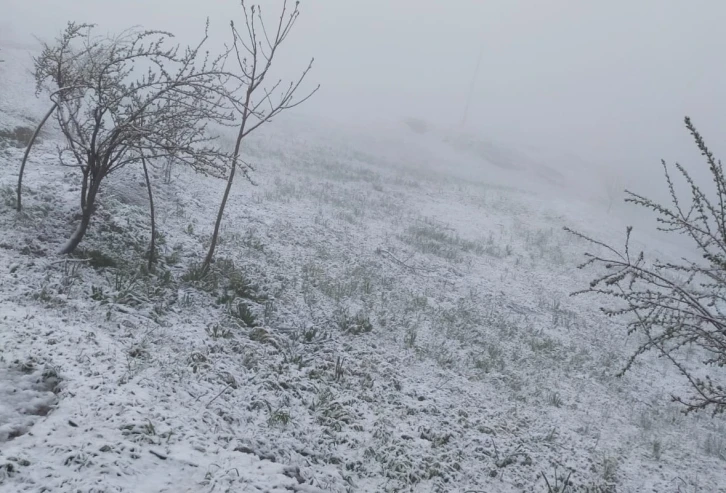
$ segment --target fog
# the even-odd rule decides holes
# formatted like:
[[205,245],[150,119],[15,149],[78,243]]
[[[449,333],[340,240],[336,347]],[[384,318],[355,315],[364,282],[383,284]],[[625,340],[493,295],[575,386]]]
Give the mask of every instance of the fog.
[[[311,81],[322,85],[321,92],[300,111],[309,116],[368,125],[415,116],[449,129],[460,126],[480,53],[480,69],[474,82],[466,129],[472,133],[513,146],[544,146],[577,155],[586,160],[644,182],[649,172],[658,172],[659,159],[680,160],[692,166],[702,165],[682,124],[683,115],[691,116],[717,152],[725,150],[720,141],[726,129],[726,105],[723,90],[726,85],[721,24],[726,14],[726,3],[711,1],[654,0],[595,2],[570,1],[536,2],[521,0],[370,0],[363,2],[336,0],[309,0],[301,2],[302,15],[277,64],[279,75],[293,77],[315,56]],[[50,39],[69,20],[97,23],[111,33],[135,24],[172,31],[188,43],[200,38],[206,16],[210,17],[214,44],[228,40],[228,21],[233,18],[241,20],[239,5],[235,0],[122,0],[0,0],[0,40],[32,42],[32,35]],[[277,13],[281,0],[262,0],[263,9],[272,17]]]

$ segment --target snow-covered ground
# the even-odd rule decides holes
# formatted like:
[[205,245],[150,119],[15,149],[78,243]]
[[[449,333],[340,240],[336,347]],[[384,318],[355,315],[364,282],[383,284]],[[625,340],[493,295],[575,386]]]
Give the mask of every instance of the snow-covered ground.
[[[52,131],[34,150],[24,182],[24,212],[14,212],[14,186],[23,148],[3,146],[0,155],[0,492],[199,492],[288,491],[543,492],[569,476],[571,491],[726,492],[726,420],[703,414],[683,416],[668,395],[686,389],[667,363],[647,355],[623,378],[614,377],[636,345],[617,321],[603,318],[594,299],[568,295],[586,286],[593,273],[575,269],[586,246],[561,230],[564,225],[617,242],[625,226],[596,201],[585,202],[562,191],[476,160],[440,139],[407,133],[405,128],[355,133],[289,118],[269,125],[246,145],[246,158],[256,164],[255,187],[239,179],[233,190],[213,275],[200,278],[193,269],[204,255],[224,183],[175,168],[168,184],[159,170],[154,181],[163,256],[156,274],[142,272],[149,235],[144,183],[137,169],[109,179],[90,231],[77,256],[67,259],[54,254],[71,232],[78,205],[77,179],[73,170],[59,166]],[[0,130],[37,117],[44,107],[33,98],[25,50],[3,49],[0,83]],[[650,248],[679,253],[640,237]]]

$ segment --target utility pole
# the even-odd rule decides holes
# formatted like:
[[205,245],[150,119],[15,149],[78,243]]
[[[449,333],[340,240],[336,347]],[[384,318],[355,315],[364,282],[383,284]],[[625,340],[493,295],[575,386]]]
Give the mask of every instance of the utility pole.
[[461,123],[462,128],[466,123],[468,116],[469,109],[473,98],[474,90],[475,92],[476,83],[480,69],[484,51],[484,42],[482,42],[478,57],[476,66],[472,80],[464,111],[464,114]]

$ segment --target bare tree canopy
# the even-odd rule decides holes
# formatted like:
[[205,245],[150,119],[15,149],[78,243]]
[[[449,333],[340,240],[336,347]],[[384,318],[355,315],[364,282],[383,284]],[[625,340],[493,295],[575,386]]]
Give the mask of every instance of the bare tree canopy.
[[38,90],[47,90],[56,109],[56,119],[67,144],[58,150],[62,165],[78,168],[81,176],[81,221],[61,253],[72,253],[82,239],[88,227],[103,179],[110,174],[130,165],[139,164],[145,159],[150,160],[169,158],[186,165],[198,172],[223,177],[230,156],[221,151],[207,131],[208,122],[230,123],[233,113],[226,87],[232,78],[223,70],[227,52],[213,59],[202,49],[207,39],[206,34],[197,46],[184,48],[172,43],[173,36],[167,32],[131,29],[115,37],[97,37],[92,34],[92,26],[70,24],[57,46],[44,46],[43,52],[36,60],[35,76]]

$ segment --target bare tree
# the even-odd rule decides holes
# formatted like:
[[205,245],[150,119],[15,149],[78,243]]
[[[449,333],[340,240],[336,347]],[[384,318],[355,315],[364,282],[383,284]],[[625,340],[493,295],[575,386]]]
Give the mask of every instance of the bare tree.
[[[690,195],[687,201],[680,197],[669,166],[662,161],[666,181],[670,195],[670,205],[664,205],[628,190],[626,201],[654,211],[661,231],[683,235],[689,239],[698,253],[696,260],[685,258],[678,262],[648,261],[644,253],[630,251],[631,226],[627,228],[624,250],[618,250],[604,243],[568,229],[572,233],[599,247],[604,254],[586,254],[588,260],[579,267],[599,267],[602,271],[590,284],[589,288],[576,294],[588,293],[619,302],[617,308],[602,308],[607,315],[626,317],[628,333],[638,333],[644,336],[644,341],[633,354],[620,374],[627,372],[639,356],[651,350],[670,361],[689,385],[692,394],[687,397],[672,395],[674,401],[684,405],[686,412],[709,409],[715,414],[726,412],[726,275],[726,179],[721,162],[716,160],[690,119],[686,117],[685,125],[707,163],[716,190],[708,190],[696,183],[684,166],[675,163],[677,174],[683,178]],[[699,368],[694,368],[685,361],[682,350],[688,347],[695,348],[701,356]]]
[[282,10],[275,31],[268,31],[262,17],[262,12],[259,6],[248,7],[243,0],[242,5],[245,23],[244,35],[240,33],[235,24],[231,21],[232,43],[231,51],[237,63],[238,74],[236,80],[239,84],[236,89],[229,92],[231,100],[237,110],[239,121],[239,127],[226,186],[218,212],[209,249],[202,268],[208,269],[213,260],[221,224],[237,168],[239,167],[248,178],[249,165],[240,159],[241,144],[245,137],[282,112],[297,106],[307,100],[318,90],[319,86],[301,98],[296,98],[296,93],[312,67],[313,59],[297,80],[283,86],[282,80],[278,80],[269,87],[262,86],[266,81],[276,53],[288,36],[299,16],[299,0],[292,9],[288,9],[288,1],[284,0]]
[[[98,197],[101,184],[108,175],[133,164],[144,164],[145,160],[170,159],[185,164],[198,172],[223,177],[230,156],[220,151],[207,132],[208,121],[229,122],[232,109],[224,86],[229,80],[224,71],[225,54],[212,60],[202,49],[207,38],[206,34],[197,46],[184,49],[170,43],[172,35],[166,32],[131,29],[114,38],[95,38],[89,28],[80,39],[80,46],[74,48],[73,63],[61,61],[61,68],[56,70],[54,58],[40,58],[36,66],[36,78],[41,85],[47,77],[61,88],[50,95],[57,108],[54,114],[67,143],[59,152],[61,164],[80,169],[81,193],[81,220],[60,253],[73,253],[87,231]],[[58,74],[70,74],[59,81]]]
[[[72,43],[89,32],[93,25],[89,24],[77,24],[70,21],[63,33],[56,39],[54,44],[42,43],[43,48],[40,56],[34,59],[36,84],[36,96],[45,90],[52,93],[61,91],[67,86],[73,86],[77,81],[73,80],[80,74],[77,65],[80,58],[86,56],[85,51],[75,52],[71,49]],[[58,107],[57,103],[53,102],[50,108],[37,126],[28,143],[22,160],[19,172],[16,193],[17,197],[16,208],[19,213],[22,209],[22,183],[27,160],[34,144],[43,127]],[[52,87],[48,86],[52,79]]]

